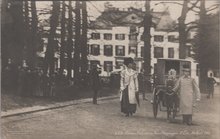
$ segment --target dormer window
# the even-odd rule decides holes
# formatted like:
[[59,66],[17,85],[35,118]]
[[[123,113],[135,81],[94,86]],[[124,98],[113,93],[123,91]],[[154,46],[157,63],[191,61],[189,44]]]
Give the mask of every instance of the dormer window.
[[104,33],[104,39],[107,40],[112,40],[112,34],[110,34],[106,33],[105,35]]
[[116,34],[115,36],[116,40],[125,40],[125,34]]
[[154,41],[157,42],[163,42],[164,41],[164,37],[161,35],[155,35],[154,37]]
[[92,33],[91,35],[91,39],[96,40],[100,39],[100,33]]

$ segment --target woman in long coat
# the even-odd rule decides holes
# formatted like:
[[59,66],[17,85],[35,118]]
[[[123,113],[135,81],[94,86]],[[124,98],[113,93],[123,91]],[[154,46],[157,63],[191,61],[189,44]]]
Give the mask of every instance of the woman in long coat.
[[192,123],[193,106],[195,102],[194,100],[194,96],[196,96],[196,100],[199,101],[201,97],[199,88],[194,79],[190,77],[190,70],[188,66],[185,66],[183,70],[184,75],[181,77],[180,77],[175,86],[173,89],[173,91],[177,92],[179,89],[180,108],[180,112],[183,116],[183,123],[189,125],[193,124]]
[[121,112],[122,112],[126,114],[125,116],[127,116],[131,115],[136,112],[136,108],[137,100],[136,96],[138,92],[138,73],[132,69],[133,65],[134,62],[132,58],[126,58],[124,61],[124,65],[127,67],[122,71],[121,72],[120,88],[121,94],[120,100],[121,102]]

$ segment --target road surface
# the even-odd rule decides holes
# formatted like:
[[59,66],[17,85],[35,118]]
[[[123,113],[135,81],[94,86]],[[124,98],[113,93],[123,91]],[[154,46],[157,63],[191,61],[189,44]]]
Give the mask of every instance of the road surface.
[[200,101],[195,109],[195,113],[193,117],[194,126],[189,126],[181,124],[181,116],[177,117],[174,123],[168,123],[166,119],[166,113],[159,111],[157,119],[153,118],[151,101],[141,101],[141,105],[136,114],[131,117],[125,117],[120,111],[120,106],[119,99],[108,100],[100,101],[98,106],[91,103],[83,103],[59,109],[50,110],[29,114],[5,118],[1,119],[2,132],[1,133],[2,139],[100,139],[171,139],[220,139],[220,96],[219,85],[216,89],[214,99],[208,99],[202,94],[202,100]]

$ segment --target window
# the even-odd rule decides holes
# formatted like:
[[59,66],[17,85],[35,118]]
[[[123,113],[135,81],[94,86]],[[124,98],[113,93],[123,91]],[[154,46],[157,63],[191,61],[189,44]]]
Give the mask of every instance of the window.
[[144,57],[144,47],[141,47],[141,57]]
[[104,71],[110,72],[113,71],[113,62],[111,61],[104,61]]
[[90,66],[91,68],[97,65],[98,63],[100,66],[100,61],[96,60],[91,60],[90,62]]
[[116,46],[116,56],[125,56],[125,46],[117,45]]
[[163,56],[163,48],[161,47],[155,47],[154,50],[154,57],[157,58],[162,58]]
[[175,40],[175,36],[173,35],[169,35],[168,38],[168,42],[174,42]]
[[100,46],[96,44],[92,44],[94,45],[91,45],[91,55],[96,55],[96,56],[100,54]]
[[118,69],[122,68],[120,67],[123,66],[123,59],[122,61],[116,60],[116,67],[114,68]]
[[136,55],[137,53],[137,47],[135,46],[129,46],[129,54],[132,53]]
[[115,36],[116,40],[125,40],[125,34],[116,34]]
[[112,52],[113,50],[112,45],[104,45],[104,55],[107,56],[112,56]]
[[104,39],[107,40],[112,40],[112,34],[104,34]]
[[163,42],[164,40],[163,36],[161,35],[155,35],[154,37],[154,41],[157,42]]
[[137,35],[135,34],[131,34],[133,35],[129,35],[129,40],[137,40]]
[[168,58],[174,58],[174,48],[168,48]]
[[96,39],[100,39],[100,33],[92,33],[91,35],[91,39],[98,40]]

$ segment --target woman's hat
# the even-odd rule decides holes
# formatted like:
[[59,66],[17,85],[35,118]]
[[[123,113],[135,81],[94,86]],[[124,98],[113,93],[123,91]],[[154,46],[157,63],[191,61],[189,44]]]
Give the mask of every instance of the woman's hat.
[[130,56],[129,58],[125,58],[124,61],[124,65],[126,65],[126,66],[131,63],[134,63],[134,61]]

